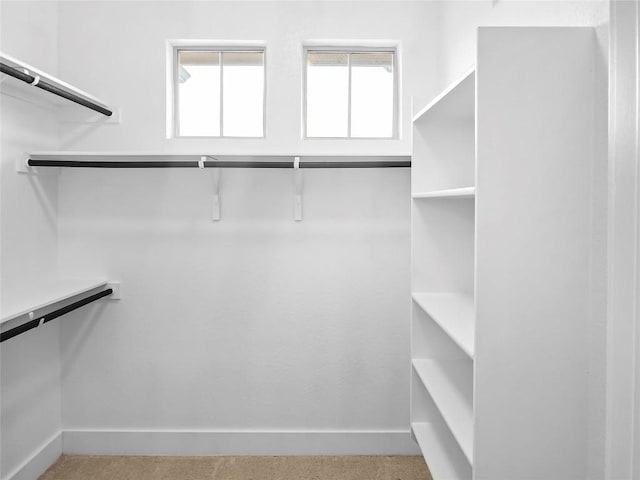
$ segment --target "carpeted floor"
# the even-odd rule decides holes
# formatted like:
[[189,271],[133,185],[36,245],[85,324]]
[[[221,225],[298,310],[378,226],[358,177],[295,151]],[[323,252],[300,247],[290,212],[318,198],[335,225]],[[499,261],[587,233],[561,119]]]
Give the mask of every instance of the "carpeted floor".
[[251,480],[432,480],[423,458],[418,456],[218,456],[198,457],[136,456],[82,456],[64,455],[40,477],[40,480]]

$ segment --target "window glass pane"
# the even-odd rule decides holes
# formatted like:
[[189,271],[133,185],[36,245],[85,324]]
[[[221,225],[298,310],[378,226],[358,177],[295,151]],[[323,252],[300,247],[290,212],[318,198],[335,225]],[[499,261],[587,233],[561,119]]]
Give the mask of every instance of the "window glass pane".
[[306,125],[308,137],[348,137],[348,84],[349,80],[348,63],[348,54],[344,53],[320,52],[307,52],[307,95],[306,102],[307,114]]
[[351,91],[351,137],[393,137],[394,101],[394,89],[393,52],[381,52],[379,53],[352,53],[351,58],[351,80],[352,84]]
[[223,61],[223,135],[239,137],[263,137],[264,78],[264,52],[234,52],[228,51],[222,53]]
[[179,135],[186,136],[220,136],[220,67],[219,52],[191,51],[178,51],[178,93]]

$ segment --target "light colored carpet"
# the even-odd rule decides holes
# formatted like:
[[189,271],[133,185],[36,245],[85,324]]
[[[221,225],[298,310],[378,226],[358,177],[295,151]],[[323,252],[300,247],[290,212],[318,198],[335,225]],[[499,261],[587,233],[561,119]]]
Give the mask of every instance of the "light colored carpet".
[[248,480],[432,480],[423,458],[418,456],[217,456],[195,457],[145,456],[84,456],[64,455],[41,476],[39,480]]

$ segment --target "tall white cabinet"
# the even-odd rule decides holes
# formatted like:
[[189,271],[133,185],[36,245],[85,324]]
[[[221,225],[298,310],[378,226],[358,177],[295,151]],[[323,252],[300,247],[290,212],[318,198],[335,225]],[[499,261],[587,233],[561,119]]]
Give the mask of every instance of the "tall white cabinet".
[[596,83],[594,79],[595,33],[591,27],[482,27],[478,29],[477,65],[414,116],[412,175],[412,305],[411,428],[435,480],[446,479],[504,480],[585,478],[588,466],[589,366],[589,326],[594,320],[598,284],[596,264],[598,219],[595,206],[596,185],[595,126]]

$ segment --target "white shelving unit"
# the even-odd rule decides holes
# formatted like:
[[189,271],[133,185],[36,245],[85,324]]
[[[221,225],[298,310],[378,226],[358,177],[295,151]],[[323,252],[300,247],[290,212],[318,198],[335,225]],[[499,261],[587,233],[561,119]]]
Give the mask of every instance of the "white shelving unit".
[[595,138],[594,103],[598,94],[594,81],[594,29],[583,27],[479,27],[476,65],[413,116],[412,213],[411,427],[434,479],[518,480],[528,478],[562,479],[583,477],[587,467],[588,352],[588,320],[594,306],[590,295],[594,292],[592,254],[596,241],[592,230],[594,193],[591,188],[596,161],[593,143],[583,140]]

